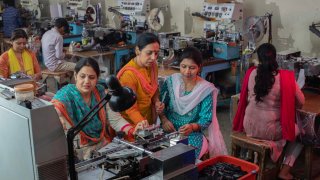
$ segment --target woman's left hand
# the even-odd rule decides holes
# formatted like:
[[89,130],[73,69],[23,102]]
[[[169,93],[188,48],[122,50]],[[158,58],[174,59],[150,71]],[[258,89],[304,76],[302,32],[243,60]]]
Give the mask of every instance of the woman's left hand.
[[155,106],[157,114],[161,114],[163,111],[165,107],[164,103],[160,102],[162,101],[157,101],[155,104]]
[[179,133],[180,133],[185,136],[187,136],[191,133],[193,132],[193,128],[192,124],[186,124],[182,126],[179,128]]

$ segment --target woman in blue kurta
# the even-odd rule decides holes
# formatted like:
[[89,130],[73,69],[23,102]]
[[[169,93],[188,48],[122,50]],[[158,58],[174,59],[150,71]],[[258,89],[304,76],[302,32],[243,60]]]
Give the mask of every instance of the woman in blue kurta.
[[[163,129],[168,132],[179,131],[183,136],[188,136],[189,144],[197,148],[195,156],[199,159],[208,149],[211,156],[226,154],[226,147],[220,131],[216,116],[216,105],[217,93],[218,91],[212,83],[210,83],[198,76],[202,63],[202,55],[196,48],[188,47],[183,52],[180,58],[180,72],[172,75],[168,77],[160,89],[161,97],[164,101],[165,107],[164,111],[159,116],[161,120]],[[204,136],[204,132],[209,126],[209,148],[207,140]]]

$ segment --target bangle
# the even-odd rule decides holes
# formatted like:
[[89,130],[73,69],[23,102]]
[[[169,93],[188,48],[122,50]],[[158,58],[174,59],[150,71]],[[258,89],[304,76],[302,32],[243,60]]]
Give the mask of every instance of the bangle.
[[127,124],[123,126],[120,130],[120,131],[124,131],[125,128],[129,126],[131,126],[131,124]]
[[191,124],[192,128],[192,131],[195,132],[196,130],[195,131],[194,126],[198,125],[194,123]]
[[127,135],[129,140],[134,140],[134,134],[133,136],[134,128],[133,126],[132,128],[129,129],[131,130],[129,130]]

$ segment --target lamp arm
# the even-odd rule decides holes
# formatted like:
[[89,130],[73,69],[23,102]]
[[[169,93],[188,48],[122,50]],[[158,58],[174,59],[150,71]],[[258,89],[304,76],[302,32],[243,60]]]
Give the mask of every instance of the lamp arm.
[[92,117],[98,113],[100,109],[106,105],[106,103],[108,103],[111,98],[111,96],[110,94],[106,94],[106,96],[101,100],[92,108],[90,110],[76,126],[69,129],[67,133],[68,154],[68,162],[70,178],[72,180],[76,180],[78,179],[77,174],[75,168],[75,161],[74,156],[75,158],[74,151],[74,146],[73,141],[76,135],[91,121]]

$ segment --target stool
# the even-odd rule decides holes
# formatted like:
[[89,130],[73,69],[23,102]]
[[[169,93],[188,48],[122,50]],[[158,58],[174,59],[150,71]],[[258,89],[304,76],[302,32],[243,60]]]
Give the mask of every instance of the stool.
[[[55,93],[58,90],[64,85],[65,79],[68,79],[70,83],[72,76],[68,75],[73,72],[69,71],[61,71],[53,72],[47,69],[46,69],[41,72],[43,80],[43,83],[47,83],[47,88],[48,86],[47,80],[50,78],[53,78],[55,80],[55,84],[56,84],[55,88],[50,91],[51,92]],[[50,85],[49,86],[50,88]]]
[[241,148],[249,149],[248,150],[248,156],[250,156],[244,160],[247,160],[253,162],[259,165],[259,172],[257,178],[258,180],[267,179],[276,179],[280,169],[282,156],[279,158],[278,163],[274,164],[273,162],[269,168],[269,163],[267,167],[267,162],[272,162],[270,158],[270,147],[267,143],[257,139],[249,137],[247,137],[245,133],[237,133],[233,132],[231,136],[232,142],[232,150],[231,154],[232,156],[240,158],[240,152]]

